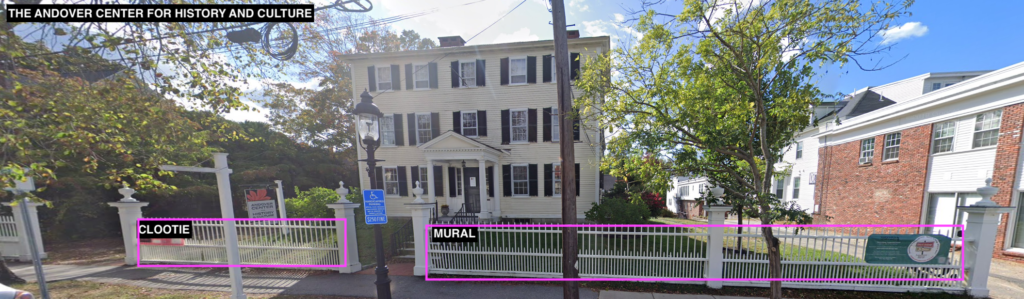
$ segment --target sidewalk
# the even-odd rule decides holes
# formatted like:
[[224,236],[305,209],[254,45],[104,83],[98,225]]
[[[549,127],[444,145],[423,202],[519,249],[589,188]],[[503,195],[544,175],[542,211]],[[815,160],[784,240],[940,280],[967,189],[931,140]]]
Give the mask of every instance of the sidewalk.
[[[228,275],[226,269],[160,268],[140,268],[123,266],[44,265],[47,281],[76,280],[154,288],[229,292],[230,288]],[[321,271],[270,270],[263,273],[242,273],[245,294],[327,295],[374,298],[376,294],[374,282],[376,276],[364,271],[359,274],[328,273]],[[529,284],[499,283],[446,282],[426,281],[421,277],[407,276],[412,272],[399,269],[410,268],[403,264],[396,264],[390,267],[395,270],[390,277],[393,297],[401,299],[410,298],[510,298],[553,299],[562,298],[562,290],[560,286]],[[741,297],[698,295],[684,295],[604,291],[582,288],[580,292],[580,298],[593,299],[760,299],[752,297]],[[18,275],[31,283],[35,282],[34,268],[28,263],[9,263],[10,268]]]

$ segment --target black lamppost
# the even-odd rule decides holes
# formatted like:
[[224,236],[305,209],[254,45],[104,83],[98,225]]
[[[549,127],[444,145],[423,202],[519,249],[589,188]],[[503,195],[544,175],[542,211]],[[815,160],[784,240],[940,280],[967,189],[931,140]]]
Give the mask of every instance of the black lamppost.
[[[383,115],[375,104],[371,103],[373,98],[366,90],[360,96],[362,101],[356,105],[355,108],[351,113],[358,116],[356,129],[359,136],[362,140],[362,148],[367,152],[367,159],[358,161],[365,161],[367,164],[367,169],[371,189],[379,189],[375,178],[375,172],[376,162],[385,161],[375,159],[374,152],[379,146],[380,129],[379,128],[379,120]],[[383,250],[383,242],[381,226],[378,224],[374,226],[374,234],[376,250],[376,260],[377,265],[375,273],[377,276],[375,283],[377,287],[377,294],[379,299],[391,299],[390,284],[391,280],[388,277],[388,270],[385,264],[385,258]]]

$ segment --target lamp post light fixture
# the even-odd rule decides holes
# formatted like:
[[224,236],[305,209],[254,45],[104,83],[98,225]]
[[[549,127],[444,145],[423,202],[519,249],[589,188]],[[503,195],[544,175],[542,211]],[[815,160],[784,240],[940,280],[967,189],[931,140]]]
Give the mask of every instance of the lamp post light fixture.
[[[351,114],[357,114],[357,134],[362,141],[360,146],[366,151],[367,157],[365,160],[359,160],[367,163],[367,172],[369,176],[370,185],[370,189],[379,189],[376,181],[375,171],[376,163],[384,161],[375,159],[375,151],[379,146],[380,128],[378,120],[384,116],[379,109],[372,101],[373,97],[364,88],[364,92],[360,95],[361,102],[357,104]],[[391,299],[390,283],[391,281],[388,277],[388,270],[385,264],[385,258],[383,250],[383,242],[381,226],[378,224],[374,225],[374,233],[376,252],[376,268],[375,272],[377,279],[375,282],[377,290],[377,298],[384,299]]]

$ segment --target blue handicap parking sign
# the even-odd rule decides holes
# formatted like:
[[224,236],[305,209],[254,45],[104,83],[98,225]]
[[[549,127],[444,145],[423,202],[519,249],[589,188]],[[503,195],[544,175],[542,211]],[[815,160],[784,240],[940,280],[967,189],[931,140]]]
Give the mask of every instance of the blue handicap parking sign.
[[365,219],[366,224],[387,224],[387,218],[384,191],[380,189],[372,189],[370,190],[363,190],[363,199]]

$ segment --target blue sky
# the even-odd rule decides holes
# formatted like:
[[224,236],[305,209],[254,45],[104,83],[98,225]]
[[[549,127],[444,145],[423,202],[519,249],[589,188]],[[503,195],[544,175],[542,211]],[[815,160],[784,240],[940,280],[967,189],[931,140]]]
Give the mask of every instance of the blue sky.
[[[987,2],[983,5],[951,0],[919,0],[911,9],[913,15],[899,19],[895,24],[901,27],[893,33],[902,37],[890,53],[875,57],[891,61],[907,55],[904,60],[889,68],[880,71],[866,72],[853,67],[841,69],[834,67],[818,82],[824,92],[850,92],[866,86],[875,86],[930,72],[993,70],[1024,61],[1024,31],[1020,30],[1024,24],[1024,18],[1018,14],[1024,10],[1024,1]],[[396,29],[414,29],[424,37],[459,35],[466,39],[475,34],[519,4],[523,0],[485,0],[479,3],[456,7],[450,7],[477,0],[377,0],[370,15],[377,18],[441,7],[436,13],[393,24]],[[583,36],[611,35],[614,41],[627,41],[631,36],[627,25],[616,21],[629,18],[627,9],[638,9],[635,1],[566,0],[567,22],[577,26],[569,28],[579,30]],[[483,44],[520,41],[547,40],[552,38],[551,18],[545,4],[547,0],[527,0],[519,8],[468,43]],[[669,0],[669,5],[682,5],[681,1]]]

